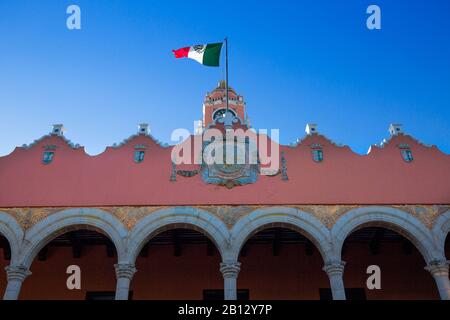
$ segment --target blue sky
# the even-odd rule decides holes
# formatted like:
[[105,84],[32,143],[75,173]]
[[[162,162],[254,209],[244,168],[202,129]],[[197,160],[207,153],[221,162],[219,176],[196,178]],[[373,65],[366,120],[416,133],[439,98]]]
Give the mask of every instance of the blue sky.
[[[349,1],[228,1],[228,9],[223,1],[206,1],[44,0],[40,1],[0,0],[0,155],[8,154],[16,146],[29,143],[47,133],[53,123],[65,123],[68,139],[85,146],[89,154],[98,154],[106,146],[120,141],[137,131],[137,123],[148,122],[155,137],[170,143],[170,134],[175,127],[192,129],[194,120],[201,118],[202,103],[205,93],[213,88],[223,75],[223,68],[209,68],[187,59],[174,59],[170,50],[193,44],[221,41],[225,36],[229,36],[230,58],[230,84],[245,97],[249,116],[254,128],[280,128],[281,143],[288,144],[303,136],[305,124],[309,122],[318,123],[320,132],[337,142],[349,145],[357,153],[366,153],[369,146],[388,136],[387,129],[390,122],[403,123],[405,131],[425,143],[435,144],[446,153],[450,153],[450,1],[443,0]],[[371,4],[380,5],[382,13],[382,30],[372,32],[366,28],[366,8]],[[82,30],[71,31],[66,28],[66,8],[72,4],[80,5]]]

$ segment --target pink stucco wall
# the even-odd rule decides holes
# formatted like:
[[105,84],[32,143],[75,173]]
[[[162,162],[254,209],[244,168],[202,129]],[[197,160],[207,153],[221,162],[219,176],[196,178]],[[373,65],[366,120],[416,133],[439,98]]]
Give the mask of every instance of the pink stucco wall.
[[[353,152],[347,147],[338,147],[321,135],[308,136],[296,147],[280,146],[285,153],[289,180],[283,182],[280,175],[272,177],[260,176],[256,183],[230,189],[205,183],[199,174],[190,178],[177,175],[177,182],[169,181],[171,170],[171,148],[163,148],[147,136],[137,136],[118,148],[110,148],[95,157],[86,154],[83,148],[73,149],[59,136],[48,136],[29,148],[17,148],[10,154],[0,158],[0,207],[57,206],[156,205],[245,204],[436,204],[450,204],[450,156],[442,153],[437,148],[424,146],[408,135],[396,135],[383,147],[373,147],[369,155],[360,155]],[[54,162],[46,166],[40,162],[45,145],[57,145]],[[146,144],[148,149],[143,163],[137,164],[132,160],[135,144]],[[321,164],[312,161],[310,144],[321,143],[324,151],[324,160]],[[408,164],[403,160],[398,147],[402,143],[407,143],[413,152],[414,161]]]

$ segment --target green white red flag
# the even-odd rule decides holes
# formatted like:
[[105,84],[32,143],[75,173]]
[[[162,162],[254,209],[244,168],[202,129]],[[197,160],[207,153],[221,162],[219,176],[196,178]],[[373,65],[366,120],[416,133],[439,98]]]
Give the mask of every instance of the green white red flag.
[[189,58],[195,60],[201,64],[208,66],[219,66],[221,47],[222,49],[222,43],[211,43],[213,44],[195,45],[188,47],[181,48],[176,50],[172,50],[176,58]]

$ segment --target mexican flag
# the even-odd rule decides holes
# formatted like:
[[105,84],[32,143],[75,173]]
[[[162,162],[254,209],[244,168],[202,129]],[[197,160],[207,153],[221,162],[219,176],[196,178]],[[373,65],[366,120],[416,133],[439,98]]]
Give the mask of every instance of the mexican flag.
[[206,66],[219,66],[220,53],[222,47],[222,43],[211,43],[213,44],[196,45],[188,47],[181,48],[176,50],[172,50],[176,58],[188,58],[193,59],[202,64]]

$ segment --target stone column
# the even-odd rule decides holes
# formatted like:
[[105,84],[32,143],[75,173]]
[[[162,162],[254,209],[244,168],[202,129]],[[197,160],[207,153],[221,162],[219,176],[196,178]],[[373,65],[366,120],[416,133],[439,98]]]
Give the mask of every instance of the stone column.
[[4,295],[3,300],[17,300],[19,296],[21,288],[23,282],[27,276],[31,275],[31,273],[26,266],[22,265],[10,265],[5,268],[7,274],[7,278],[8,282]]
[[343,274],[345,265],[345,261],[332,261],[324,264],[323,270],[327,273],[328,277],[329,277],[333,300],[346,300],[345,289],[343,279]]
[[133,276],[137,270],[133,264],[120,263],[114,265],[117,279],[116,292],[115,300],[128,300],[130,285]]
[[449,261],[443,260],[433,260],[424,268],[430,272],[434,279],[436,283],[440,296],[442,300],[450,300],[450,291],[449,268]]
[[237,279],[240,269],[241,263],[234,261],[236,262],[224,262],[220,264],[220,272],[222,273],[224,280],[224,300],[237,300]]

